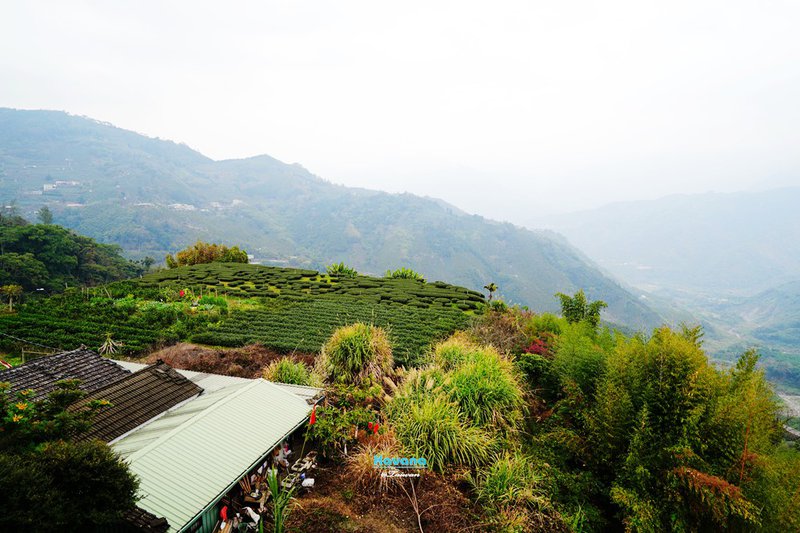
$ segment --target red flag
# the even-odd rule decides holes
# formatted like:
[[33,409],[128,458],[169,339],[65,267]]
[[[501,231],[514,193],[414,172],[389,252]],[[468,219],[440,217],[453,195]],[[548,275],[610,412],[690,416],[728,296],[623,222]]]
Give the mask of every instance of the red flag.
[[315,406],[313,406],[310,418],[309,425],[310,426],[316,423],[316,404],[313,405]]

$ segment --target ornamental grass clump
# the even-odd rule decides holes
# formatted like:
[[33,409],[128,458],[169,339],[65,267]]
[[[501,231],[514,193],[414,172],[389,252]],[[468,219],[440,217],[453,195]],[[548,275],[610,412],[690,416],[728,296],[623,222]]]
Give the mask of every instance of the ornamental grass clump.
[[482,505],[490,522],[500,531],[528,531],[534,524],[538,525],[537,530],[563,530],[560,517],[553,510],[551,501],[545,496],[544,475],[537,470],[535,460],[520,453],[506,453],[495,458],[491,464],[478,471],[474,476],[468,474],[466,478],[472,487],[477,502]]
[[275,382],[307,386],[313,386],[319,384],[319,380],[307,366],[302,362],[296,361],[289,357],[284,357],[274,361],[264,368],[263,373],[264,379]]
[[386,433],[373,436],[358,446],[355,452],[347,457],[347,468],[348,478],[358,487],[363,490],[380,493],[390,492],[397,488],[398,484],[403,482],[404,478],[385,475],[387,471],[375,467],[375,457],[398,457],[403,455],[401,445],[392,431]]
[[483,346],[473,343],[464,335],[454,335],[449,339],[435,346],[432,355],[433,367],[447,372],[439,381],[449,398],[457,402],[465,416],[478,426],[491,425],[507,430],[512,429],[522,420],[522,412],[525,402],[522,381],[514,365],[491,346]]
[[338,382],[359,384],[370,378],[377,380],[392,370],[393,362],[391,345],[385,330],[375,326],[362,323],[357,323],[337,329],[322,348],[322,352],[318,360],[319,374]]
[[440,394],[435,396],[425,396],[414,401],[389,404],[388,412],[392,426],[405,452],[413,457],[424,457],[431,468],[440,472],[450,465],[478,466],[485,463],[489,458],[495,444],[493,439],[482,429],[471,425],[464,420],[458,406],[444,395]]
[[434,347],[431,356],[432,363],[443,370],[449,371],[474,358],[475,354],[482,351],[482,347],[474,343],[464,333],[457,333],[446,340],[439,343]]
[[521,421],[523,407],[525,403],[522,385],[512,364],[495,352],[487,350],[473,360],[466,363],[452,371],[448,377],[446,389],[451,399],[457,402],[465,416],[479,426],[490,425],[505,429],[512,429]]

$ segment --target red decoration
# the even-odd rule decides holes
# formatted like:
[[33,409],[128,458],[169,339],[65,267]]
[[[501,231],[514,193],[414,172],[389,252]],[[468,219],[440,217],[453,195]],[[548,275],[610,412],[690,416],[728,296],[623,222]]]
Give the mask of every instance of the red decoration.
[[220,515],[221,519],[223,522],[227,522],[227,518],[228,508],[227,506],[223,506],[220,511]]

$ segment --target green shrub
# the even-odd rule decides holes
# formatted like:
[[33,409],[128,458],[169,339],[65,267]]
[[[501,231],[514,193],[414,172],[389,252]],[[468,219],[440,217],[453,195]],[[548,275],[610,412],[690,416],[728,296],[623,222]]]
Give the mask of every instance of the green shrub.
[[537,471],[533,459],[517,453],[513,454],[508,453],[497,458],[474,477],[468,475],[467,480],[472,486],[477,502],[482,505],[489,522],[495,530],[506,532],[526,532],[531,530],[550,531],[562,531],[567,530],[557,513],[551,513],[552,505],[546,494],[543,484],[544,476]]
[[332,276],[342,277],[347,278],[354,278],[357,274],[356,270],[346,265],[342,262],[336,264],[336,263],[329,265],[326,268],[328,274]]
[[398,269],[393,271],[387,269],[385,276],[386,278],[399,279],[409,279],[425,283],[425,279],[423,275],[409,268],[402,267]]
[[351,325],[342,327],[336,330],[324,346],[318,360],[321,375],[329,377],[334,380],[349,383],[360,383],[369,377],[379,378],[393,367],[392,351],[388,336],[382,328],[362,323],[356,323]]
[[264,379],[276,382],[300,385],[310,386],[317,383],[309,369],[303,362],[295,361],[287,356],[274,361],[264,369],[263,374]]
[[477,466],[485,463],[489,458],[494,445],[493,439],[481,429],[470,425],[464,421],[457,405],[442,394],[432,397],[426,396],[416,401],[400,403],[388,409],[390,420],[398,439],[410,455],[425,458],[431,468],[441,472],[448,466],[455,465]]
[[533,458],[518,454],[507,453],[494,459],[490,464],[479,471],[475,477],[467,477],[476,495],[476,501],[490,509],[498,509],[502,507],[528,507],[532,505],[546,505],[542,492],[541,487],[544,476],[536,470]]
[[451,372],[446,388],[451,398],[457,402],[466,416],[479,426],[490,424],[507,429],[512,429],[521,421],[524,402],[523,390],[513,365],[499,355],[487,351],[485,356],[466,363]]

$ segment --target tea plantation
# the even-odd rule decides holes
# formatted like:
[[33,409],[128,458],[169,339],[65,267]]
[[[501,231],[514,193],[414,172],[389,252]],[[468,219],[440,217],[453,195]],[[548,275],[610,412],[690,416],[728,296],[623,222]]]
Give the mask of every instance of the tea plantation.
[[[59,349],[72,349],[82,344],[97,350],[109,336],[120,345],[119,352],[131,355],[141,354],[158,344],[182,340],[217,346],[239,346],[256,342],[283,352],[299,351],[317,352],[336,327],[358,321],[372,323],[388,329],[396,358],[401,363],[413,363],[430,343],[466,326],[471,316],[482,309],[485,300],[480,293],[441,282],[428,283],[412,280],[356,276],[351,278],[331,276],[315,271],[229,263],[212,263],[159,271],[135,280],[114,283],[104,287],[69,291],[64,294],[24,304],[16,314],[0,315],[0,332]],[[0,346],[10,351],[18,351],[21,344],[7,337],[0,337]]]

